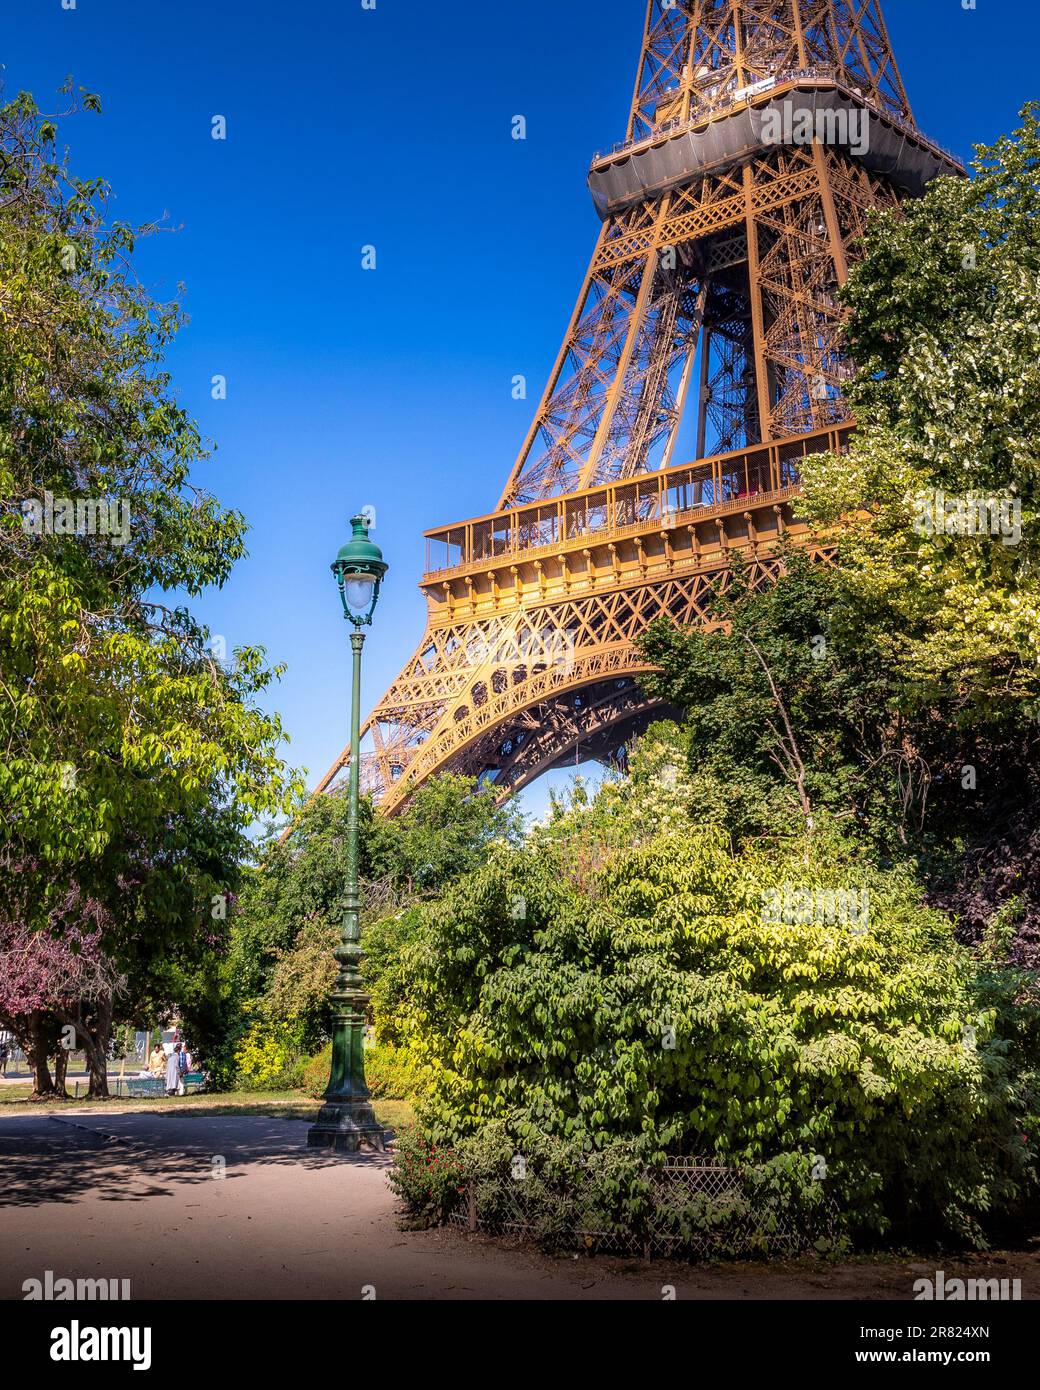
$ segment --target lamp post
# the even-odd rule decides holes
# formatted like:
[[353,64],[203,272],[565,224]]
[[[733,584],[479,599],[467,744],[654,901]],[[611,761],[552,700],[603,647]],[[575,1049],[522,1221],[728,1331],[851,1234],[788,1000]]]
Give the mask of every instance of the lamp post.
[[368,539],[368,519],[360,515],[351,518],[352,538],[341,549],[332,567],[339,589],[345,619],[353,625],[350,637],[353,656],[347,838],[347,875],[341,943],[334,953],[340,970],[331,997],[334,1006],[331,1075],[320,1114],[308,1134],[308,1146],[352,1152],[362,1147],[383,1150],[385,1133],[376,1121],[364,1075],[363,1037],[368,996],[363,990],[358,967],[361,959],[359,920],[360,900],[358,868],[361,660],[365,626],[371,625],[382,579],[388,568],[378,547]]

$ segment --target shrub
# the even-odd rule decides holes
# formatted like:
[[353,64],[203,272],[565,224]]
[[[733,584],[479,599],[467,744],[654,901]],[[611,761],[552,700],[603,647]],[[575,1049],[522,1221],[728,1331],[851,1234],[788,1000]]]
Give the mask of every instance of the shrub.
[[322,1098],[330,1077],[332,1047],[330,1043],[308,1058],[303,1065],[300,1077],[301,1088],[310,1096],[317,1099]]
[[396,1025],[396,1018],[405,996],[407,982],[403,979],[401,962],[406,950],[420,934],[425,916],[425,906],[417,903],[382,914],[364,927],[362,933],[362,946],[364,953],[362,972],[366,987],[370,990],[372,1010],[377,1020],[380,1041],[395,1044],[401,1041]]
[[482,1229],[516,1230],[519,1225],[546,1251],[607,1248],[641,1250],[648,1245],[672,1254],[694,1251],[719,1257],[799,1251],[811,1246],[823,1254],[844,1251],[844,1243],[832,1230],[833,1210],[823,1184],[814,1180],[809,1162],[788,1157],[725,1173],[725,1182],[706,1186],[688,1186],[681,1175],[646,1168],[636,1145],[619,1141],[591,1154],[583,1145],[542,1134],[527,1141],[519,1153],[505,1121],[492,1121],[476,1134],[452,1146],[438,1146],[418,1129],[408,1134],[390,1182],[407,1204],[414,1225],[441,1223],[463,1204],[471,1200]]
[[381,1044],[366,1050],[365,1055],[366,1080],[374,1098],[395,1100],[410,1099],[418,1090],[418,1077],[406,1048],[400,1048],[387,1044]]
[[234,1072],[238,1084],[245,1089],[274,1089],[291,1088],[298,1084],[301,1078],[302,1060],[296,1041],[288,1030],[276,1029],[265,1023],[253,1024],[240,1041],[234,1051]]
[[[710,1155],[750,1168],[780,1159],[815,1167],[852,1227],[878,1234],[902,1214],[981,1241],[980,1216],[1013,1203],[1032,1174],[1021,1136],[1025,1099],[1004,1042],[993,1034],[997,1011],[974,994],[975,964],[953,940],[949,920],[925,907],[909,873],[882,869],[820,825],[814,837],[736,852],[711,829],[662,835],[611,860],[580,897],[568,883],[565,853],[503,853],[446,895],[404,958],[409,1043],[429,1086],[416,1105],[426,1139],[455,1148],[497,1121],[521,1153],[548,1137],[594,1155],[618,1148],[633,1172],[674,1155]],[[773,921],[762,905],[793,883],[801,903],[850,886],[870,896],[867,929],[802,912],[807,920]],[[619,1177],[621,1206],[639,1197],[630,1180]]]
[[[385,1044],[365,1049],[364,1056],[366,1082],[374,1099],[409,1099],[416,1091],[418,1079],[405,1049]],[[321,1098],[328,1083],[331,1064],[331,1042],[305,1062],[300,1073],[300,1084],[312,1097]]]
[[304,1051],[310,1051],[328,1034],[331,1017],[330,995],[337,973],[333,950],[339,944],[340,930],[319,919],[304,923],[290,949],[279,954],[273,966],[266,994],[261,1003],[262,1012],[276,1030],[282,1026],[297,1036]]
[[407,1126],[397,1134],[395,1162],[389,1176],[390,1185],[405,1202],[412,1222],[418,1226],[434,1225],[446,1220],[463,1193],[462,1165],[457,1155],[448,1146],[440,1147],[414,1126]]

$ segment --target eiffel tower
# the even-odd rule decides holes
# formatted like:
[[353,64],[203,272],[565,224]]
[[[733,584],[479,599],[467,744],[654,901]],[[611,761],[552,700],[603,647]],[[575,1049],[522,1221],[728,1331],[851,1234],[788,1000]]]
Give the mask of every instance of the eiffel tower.
[[[426,779],[445,769],[477,777],[504,800],[549,768],[615,756],[655,712],[637,681],[646,670],[633,641],[660,614],[686,624],[705,623],[710,586],[740,555],[764,583],[776,575],[779,538],[814,546],[797,514],[800,462],[811,452],[844,450],[851,426],[841,389],[850,369],[841,351],[842,312],[836,298],[871,208],[895,209],[939,174],[963,174],[962,166],[917,130],[877,0],[650,0],[626,138],[592,161],[588,182],[601,225],[592,258],[546,389],[494,512],[426,532],[427,628],[414,654],[362,726],[360,782],[390,814]],[[352,756],[347,747],[316,790],[337,789]],[[691,451],[684,462],[678,444],[686,409]]]

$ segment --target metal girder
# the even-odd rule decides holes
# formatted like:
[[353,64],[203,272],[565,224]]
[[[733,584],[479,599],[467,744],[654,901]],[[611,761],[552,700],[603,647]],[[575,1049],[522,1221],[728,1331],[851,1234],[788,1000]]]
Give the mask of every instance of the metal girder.
[[[712,623],[708,607],[714,583],[725,583],[737,555],[761,583],[770,582],[780,564],[780,540],[810,541],[791,504],[796,495],[794,452],[844,448],[845,435],[827,431],[778,445],[671,469],[654,483],[655,497],[638,496],[638,484],[616,483],[584,495],[583,524],[558,543],[539,548],[515,545],[507,555],[468,559],[463,565],[427,574],[424,584],[430,603],[429,627],[415,654],[363,727],[362,764],[369,787],[378,788],[381,808],[391,813],[428,777],[443,769],[493,781],[500,796],[511,794],[580,739],[650,708],[631,680],[648,669],[636,640],[654,618],[665,616],[685,625]],[[613,683],[614,699],[595,698],[596,723],[575,727],[573,698]],[[318,790],[334,788],[350,763],[347,748]],[[534,726],[539,731],[519,760],[516,741]],[[513,518],[514,539],[528,527],[520,514]]]
[[[447,553],[444,565],[427,564],[428,629],[411,659],[364,725],[360,754],[363,784],[390,814],[427,778],[444,769],[491,780],[504,798],[562,759],[601,749],[652,711],[635,680],[645,669],[635,641],[654,617],[705,625],[711,584],[724,581],[738,553],[763,585],[776,577],[782,538],[827,558],[794,511],[800,456],[845,447],[849,427],[841,389],[850,369],[841,352],[842,315],[836,299],[871,208],[899,209],[906,191],[843,148],[816,143],[750,147],[607,214],[550,378],[495,512],[427,535]],[[835,83],[912,140],[920,140],[876,0],[649,0],[626,141],[594,169],[689,129],[704,130],[752,106],[759,85]],[[673,465],[681,423],[690,399],[697,401],[697,454],[693,464]],[[352,754],[346,748],[317,790],[336,789]]]

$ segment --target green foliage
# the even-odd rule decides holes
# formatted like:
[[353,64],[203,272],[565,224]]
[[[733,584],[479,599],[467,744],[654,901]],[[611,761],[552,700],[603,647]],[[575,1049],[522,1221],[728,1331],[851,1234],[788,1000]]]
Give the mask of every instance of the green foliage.
[[[225,1014],[232,1048],[243,1018],[260,1015],[272,1028],[290,1030],[302,1052],[313,1052],[328,1037],[331,1019],[329,997],[336,970],[332,954],[341,930],[349,805],[345,795],[312,798],[299,808],[292,834],[284,840],[273,838],[260,851],[264,866],[247,874],[232,912],[228,964],[224,979],[229,1002]],[[366,980],[376,987],[382,972],[389,972],[384,991],[392,991],[398,942],[410,919],[410,901],[418,891],[433,892],[480,863],[492,842],[517,840],[520,825],[516,811],[497,808],[492,795],[476,793],[471,780],[445,775],[422,786],[402,814],[392,820],[375,817],[370,801],[362,801],[359,832]]]
[[[776,584],[758,590],[741,570],[725,577],[711,607],[720,624],[713,632],[655,623],[640,640],[643,653],[659,669],[644,680],[648,691],[687,712],[681,733],[683,778],[677,783],[694,820],[722,825],[737,837],[786,835],[799,824],[809,829],[823,814],[840,818],[883,857],[905,862],[928,889],[932,901],[961,918],[962,940],[1000,942],[1004,960],[1035,967],[1040,885],[1035,836],[1040,732],[1022,707],[1009,702],[999,716],[978,708],[967,731],[959,698],[940,694],[925,707],[859,612],[858,580],[847,567],[824,567],[792,554]],[[651,784],[664,776],[661,768],[651,776],[648,805],[661,798]]]
[[[163,606],[162,591],[194,594],[223,582],[244,550],[245,520],[190,485],[190,467],[205,456],[196,426],[174,402],[161,360],[183,319],[177,305],[158,306],[144,295],[127,262],[135,236],[124,225],[106,223],[106,187],[98,181],[83,182],[54,163],[45,124],[29,98],[23,95],[0,110],[0,146],[5,151],[0,246],[5,311],[0,324],[0,670],[8,695],[0,719],[5,756],[0,765],[6,837],[46,869],[85,861],[104,866],[104,882],[162,843],[171,823],[197,828],[201,812],[216,813],[230,831],[283,806],[289,782],[276,755],[281,726],[252,702],[273,678],[257,648],[242,648],[222,667],[208,650],[210,635],[183,606]],[[129,512],[125,534],[35,534],[25,529],[23,503],[42,502],[46,491],[56,498],[118,500]]]
[[412,1058],[406,1048],[380,1044],[368,1049],[365,1054],[366,1081],[373,1096],[378,1099],[397,1100],[412,1100],[420,1088],[420,1081]]
[[550,791],[550,814],[544,825],[533,828],[528,843],[566,846],[570,872],[578,886],[591,885],[593,874],[611,853],[659,834],[662,830],[684,826],[688,822],[691,788],[688,770],[689,746],[687,734],[670,720],[651,723],[643,737],[631,745],[625,775],[608,774],[594,797],[590,798],[583,777],[576,777],[567,793]]
[[235,1073],[233,1050],[229,1043],[229,1035],[242,1030],[233,1027],[229,1012],[226,978],[227,964],[221,941],[186,952],[173,952],[160,957],[148,977],[150,989],[146,1003],[139,1005],[139,1018],[148,1026],[168,1013],[172,1002],[181,1021],[181,1030],[193,1053],[218,1088],[233,1084]]
[[895,708],[884,666],[876,651],[836,639],[832,634],[845,601],[841,575],[794,553],[786,558],[784,575],[774,584],[760,589],[743,570],[725,575],[711,603],[711,614],[721,625],[712,630],[681,628],[664,621],[653,624],[639,641],[644,655],[660,669],[643,680],[648,692],[684,710],[690,774],[688,805],[694,819],[722,823],[738,835],[787,832],[822,812],[870,819],[879,842],[890,844],[914,826],[920,806],[898,795],[906,764],[906,729]]
[[[419,1085],[419,1079],[406,1049],[383,1044],[364,1048],[364,1059],[366,1081],[374,1100],[409,1100],[415,1095]],[[309,1095],[320,1099],[328,1084],[331,1067],[331,1042],[308,1059],[301,1073],[301,1085]]]
[[[57,930],[60,905],[76,895],[104,920],[103,951],[126,982],[116,1004],[127,1020],[169,1009],[177,983],[202,997],[168,962],[177,955],[205,959],[207,971],[225,926],[211,914],[212,899],[234,889],[254,818],[285,811],[299,782],[279,757],[283,728],[257,701],[281,671],[268,666],[259,647],[241,647],[223,664],[214,660],[210,634],[184,602],[225,581],[245,549],[245,519],[191,483],[192,468],[208,457],[195,424],[177,404],[163,359],[184,319],[178,304],[156,304],[142,289],[131,260],[141,230],[109,220],[105,183],[75,177],[56,155],[57,125],[22,94],[0,108],[0,687],[0,794],[6,809],[0,830],[0,901],[14,903],[32,929]],[[96,96],[66,88],[71,109],[100,110]]]
[[[711,634],[654,626],[642,649],[661,669],[646,688],[686,710],[692,813],[741,835],[776,834],[825,810],[849,820],[880,854],[908,861],[934,901],[956,916],[965,942],[1000,941],[1004,959],[1035,969],[1040,962],[1040,728],[1037,721],[1037,651],[1040,644],[1040,553],[1036,522],[1040,498],[1040,397],[1036,389],[1040,344],[1040,238],[1035,217],[1040,131],[1037,107],[1028,107],[1020,131],[979,152],[973,180],[940,179],[898,215],[876,214],[844,294],[850,313],[848,340],[858,371],[848,390],[858,421],[847,457],[809,456],[800,508],[838,548],[836,569],[791,560],[776,588],[756,594],[737,572],[714,607],[722,628]],[[1021,505],[1021,534],[962,534],[939,510],[970,494],[1006,509]]]
[[336,928],[314,920],[301,928],[291,949],[279,956],[274,965],[267,990],[261,1001],[262,1014],[274,1025],[291,1026],[302,1047],[308,1051],[328,1034],[330,1018],[330,996],[337,973],[333,952],[340,939]]
[[521,837],[522,818],[516,807],[498,807],[490,790],[477,790],[473,780],[445,773],[419,786],[402,813],[392,820],[380,819],[372,824],[369,842],[372,878],[388,881],[405,896],[417,891],[433,892],[480,865],[489,847],[496,842],[517,843]]
[[[263,868],[247,876],[233,909],[231,954],[236,982],[244,998],[256,998],[264,992],[275,964],[282,954],[291,950],[303,926],[318,923],[328,926],[338,922],[342,914],[348,810],[347,797],[335,795],[313,798],[304,805],[296,818],[292,835],[284,840],[273,837],[258,852]],[[366,879],[372,877],[367,847],[372,820],[372,805],[366,800],[361,804],[361,875]]]
[[676,1253],[709,1245],[715,1257],[737,1257],[759,1248],[767,1254],[770,1237],[781,1229],[810,1239],[819,1253],[835,1253],[845,1248],[841,1238],[833,1236],[825,1184],[813,1180],[809,1161],[794,1155],[744,1167],[738,1180],[721,1191],[688,1191],[682,1184],[654,1181],[634,1143],[618,1142],[591,1153],[579,1143],[544,1133],[534,1133],[519,1154],[506,1122],[498,1120],[449,1148],[436,1145],[419,1130],[405,1134],[390,1182],[407,1205],[414,1225],[439,1224],[465,1202],[485,1227],[511,1227],[521,1210],[529,1233],[548,1252],[578,1249],[593,1253],[614,1235],[637,1250],[655,1237],[673,1242]]
[[331,1064],[332,1048],[330,1042],[313,1055],[308,1057],[303,1066],[300,1075],[300,1083],[303,1090],[310,1096],[316,1099],[321,1098],[328,1084],[331,1073]]
[[289,1088],[299,1084],[302,1076],[303,1060],[296,1039],[288,1029],[274,1028],[265,1023],[255,1023],[239,1040],[234,1053],[234,1073],[237,1086],[244,1089],[259,1090]]
[[[1016,1135],[1024,1102],[993,1034],[994,1011],[980,1007],[972,994],[973,962],[952,941],[949,923],[925,908],[908,874],[882,870],[829,832],[765,852],[750,846],[735,855],[718,832],[689,829],[620,853],[599,872],[594,892],[577,892],[562,854],[504,853],[445,895],[404,957],[409,984],[397,1020],[421,1069],[425,1090],[416,1108],[430,1142],[455,1146],[497,1122],[522,1153],[548,1136],[593,1155],[622,1145],[633,1172],[672,1153],[714,1155],[747,1165],[823,1158],[828,1186],[852,1225],[882,1231],[894,1212],[934,1220],[962,1234],[977,1234],[979,1215],[1014,1198],[1029,1169],[1026,1149]],[[854,888],[869,893],[869,931],[859,936],[845,922],[769,921],[763,895],[788,883],[806,889]],[[962,1041],[970,1025],[978,1050]]]
[[684,710],[685,759],[688,764],[687,803],[693,818],[722,824],[738,836],[784,833],[822,813],[848,819],[886,855],[959,855],[962,839],[978,832],[980,795],[968,795],[961,781],[965,764],[986,769],[984,795],[1009,800],[1013,783],[1035,759],[1037,737],[1022,718],[1016,725],[1007,714],[987,724],[980,713],[967,740],[953,699],[943,698],[921,708],[870,632],[858,621],[856,585],[845,568],[824,567],[793,553],[776,583],[758,588],[742,570],[724,576],[709,607],[721,626],[709,631],[655,622],[639,640],[643,653],[659,669],[644,680],[647,691]]
[[[1040,159],[1040,107],[1028,106],[1019,132],[977,152],[974,179],[939,179],[900,213],[873,215],[864,254],[852,270],[844,296],[852,312],[847,338],[859,372],[848,390],[859,424],[848,458],[809,458],[805,470],[806,514],[839,534],[858,624],[902,679],[907,699],[922,708],[946,699],[961,726],[1018,718],[1023,704],[1036,712],[1039,687],[1036,657],[1040,618],[1037,516],[1040,509],[1040,229],[1037,222],[1037,164]],[[916,500],[938,490],[949,500],[972,492],[984,498],[1020,500],[1022,539],[932,531],[920,527]]]
[[414,941],[421,930],[425,919],[422,903],[414,903],[401,909],[388,911],[370,923],[363,932],[362,943],[365,954],[362,964],[363,977],[371,995],[371,1003],[379,1039],[392,1045],[402,1040],[396,1021],[399,1011],[404,1003],[409,980],[404,964],[407,947]]
[[458,1201],[463,1189],[464,1174],[461,1160],[448,1148],[439,1146],[428,1138],[417,1126],[401,1129],[397,1137],[394,1165],[389,1174],[390,1185],[406,1204],[412,1224],[418,1227],[431,1226],[444,1221]]

